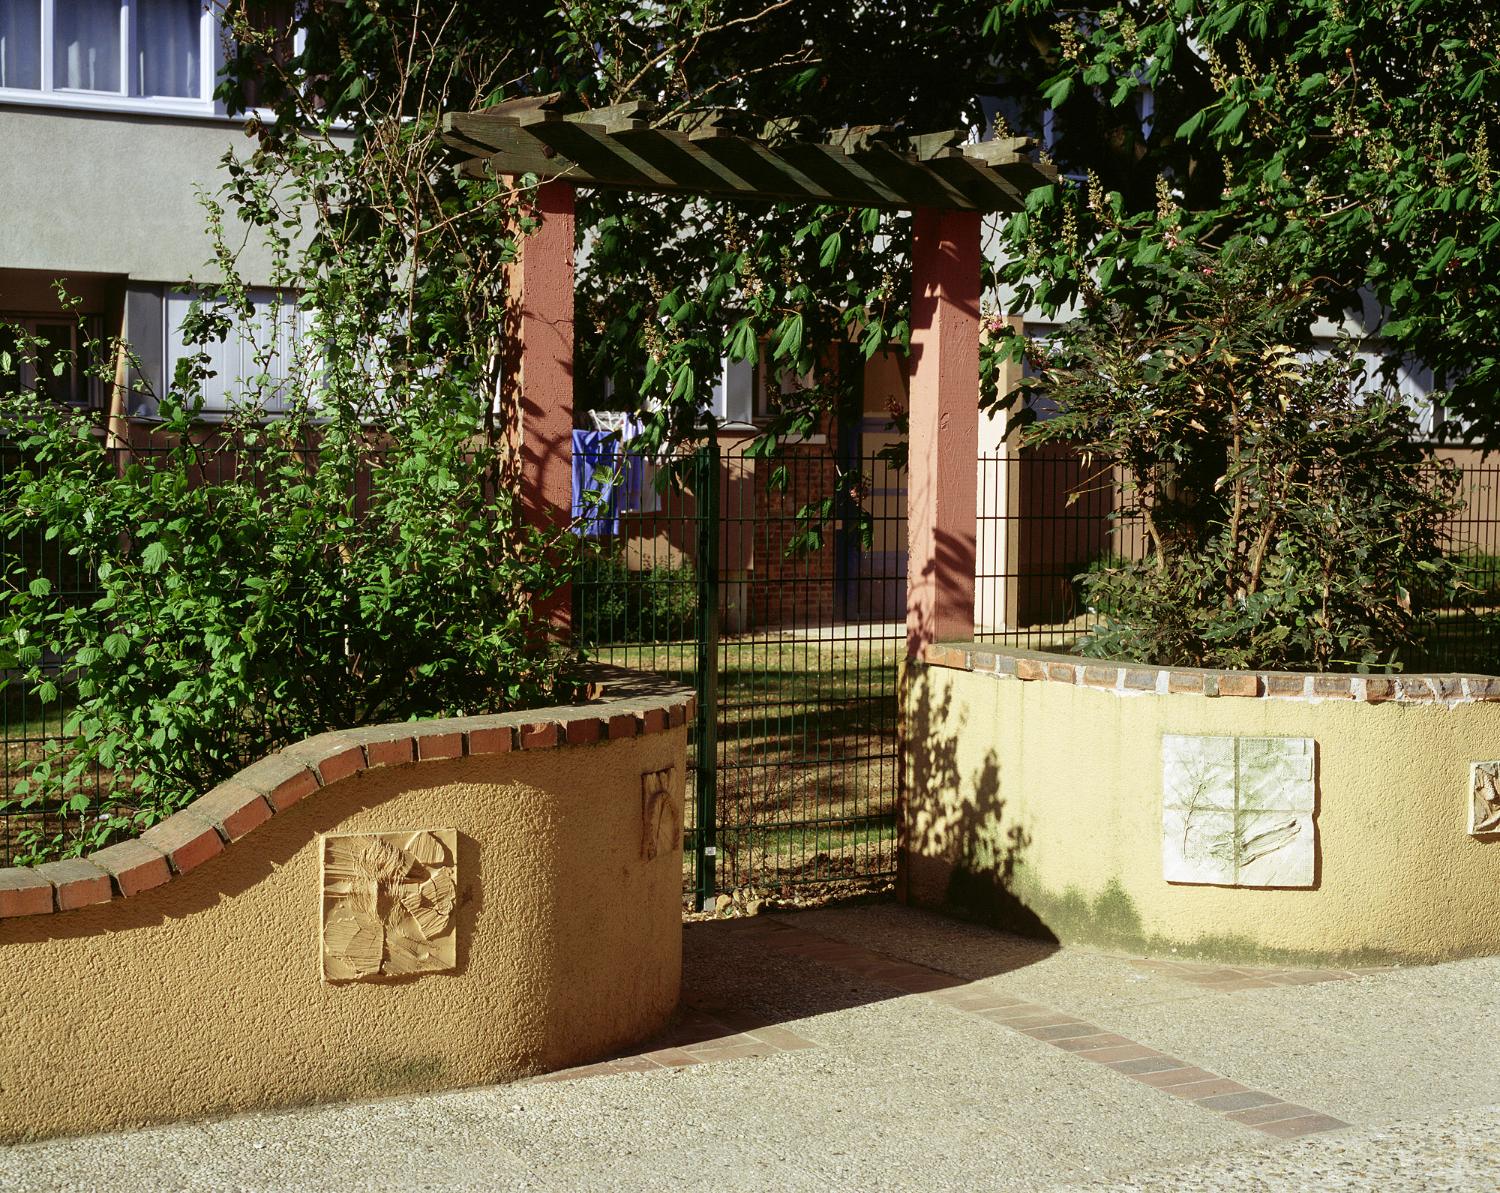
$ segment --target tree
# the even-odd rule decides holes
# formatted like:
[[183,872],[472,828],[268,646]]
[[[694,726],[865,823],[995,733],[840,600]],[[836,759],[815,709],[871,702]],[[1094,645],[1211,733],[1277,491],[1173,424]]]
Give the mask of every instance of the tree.
[[[251,89],[280,116],[275,129],[336,117],[351,133],[356,152],[393,112],[421,125],[435,116],[436,92],[398,86],[403,69],[443,80],[443,104],[461,108],[554,90],[585,106],[649,99],[661,123],[698,120],[711,108],[735,108],[769,123],[771,136],[864,123],[980,131],[997,102],[1015,132],[1039,136],[1047,124],[1052,154],[1073,178],[1033,194],[1025,213],[995,221],[1005,255],[991,302],[1054,312],[1095,291],[1126,305],[1140,297],[1139,276],[1174,241],[1216,245],[1235,233],[1278,242],[1296,279],[1326,278],[1318,295],[1329,313],[1376,304],[1373,330],[1396,358],[1415,356],[1440,371],[1449,404],[1486,442],[1500,438],[1500,417],[1490,399],[1500,373],[1494,326],[1500,325],[1500,222],[1488,146],[1500,134],[1499,17],[1465,0],[1380,0],[1355,6],[1316,0],[1126,0],[1088,5],[1039,0],[873,0],[850,6],[798,0],[663,0],[629,9],[607,0],[529,1],[503,7],[312,2],[302,8],[302,49],[242,38],[223,91],[233,104]],[[906,228],[899,218],[776,204],[752,211],[725,204],[600,193],[585,196],[579,229],[592,248],[580,278],[580,360],[584,379],[605,375],[663,412],[653,435],[680,438],[698,419],[708,367],[767,339],[779,364],[823,382],[791,398],[761,447],[853,400],[826,366],[836,346],[853,340],[867,352],[905,349]],[[453,210],[464,204],[451,171],[433,170],[431,188]]]
[[[948,125],[977,129],[983,121],[978,95],[993,88],[998,70],[978,32],[988,7],[972,1],[937,7],[910,0],[880,0],[851,9],[796,0],[718,3],[672,0],[628,9],[603,1],[507,6],[503,18],[473,5],[315,3],[298,16],[305,35],[297,51],[283,33],[244,31],[221,93],[236,107],[252,93],[276,118],[256,125],[264,147],[279,156],[288,142],[337,127],[351,155],[367,155],[390,130],[433,129],[441,109],[466,109],[518,95],[555,92],[584,107],[647,99],[658,122],[694,125],[724,107],[754,115],[754,130],[774,138],[861,122],[904,124],[916,131]],[[788,398],[756,448],[764,452],[854,402],[849,370],[832,368],[841,346],[855,344],[865,356],[907,343],[906,217],[867,211],[775,204],[741,205],[595,191],[582,196],[578,229],[589,248],[579,279],[579,377],[598,383],[605,378],[657,413],[647,439],[677,441],[699,429],[710,378],[724,355],[744,359],[768,341],[777,369],[815,381]],[[457,219],[469,202],[452,159],[426,162],[423,198]],[[413,71],[442,79],[441,92],[400,87],[399,77]],[[261,176],[268,158],[243,164],[246,176]],[[371,220],[346,225],[375,236],[381,223]],[[465,228],[471,242],[485,227]],[[235,6],[244,27],[251,13]]]
[[[1141,302],[1154,265],[1177,243],[1221,244],[1236,235],[1276,245],[1290,283],[1319,278],[1319,300],[1327,313],[1359,312],[1374,299],[1370,331],[1387,347],[1391,367],[1404,356],[1433,366],[1447,391],[1441,398],[1486,446],[1500,445],[1500,335],[1500,209],[1489,147],[1500,134],[1500,14],[1460,0],[1175,0],[1076,7],[1031,0],[1010,0],[992,10],[992,29],[1026,28],[1036,37],[1039,96],[1056,109],[1056,158],[1081,180],[1042,189],[1004,229],[1010,259],[1003,272],[1018,305],[1053,310],[1096,296],[1128,306]],[[1140,95],[1153,97],[1149,120],[1139,119]]]
[[1030,430],[1028,439],[1068,443],[1102,478],[1118,474],[1125,486],[1124,519],[1140,519],[1149,544],[1144,556],[1096,568],[1084,576],[1085,597],[1103,618],[1083,643],[1085,653],[1172,665],[1326,670],[1408,663],[1430,627],[1433,606],[1454,593],[1457,572],[1444,551],[1444,526],[1455,507],[1456,469],[1424,458],[1410,411],[1396,400],[1363,395],[1364,371],[1348,340],[1327,357],[1309,361],[1293,349],[1313,317],[1313,289],[1284,280],[1288,272],[1271,249],[1237,244],[1211,256],[1183,246],[1140,274],[1144,300],[1132,307],[1097,299],[1044,350],[1041,374],[1035,382],[1059,408],[1056,416]]

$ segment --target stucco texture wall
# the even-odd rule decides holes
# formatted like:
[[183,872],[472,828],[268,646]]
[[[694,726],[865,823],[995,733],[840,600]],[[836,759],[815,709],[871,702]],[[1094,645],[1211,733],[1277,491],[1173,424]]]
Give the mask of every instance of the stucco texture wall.
[[[1362,703],[1349,700],[1241,699],[1180,693],[1130,693],[913,663],[906,676],[906,732],[909,745],[905,889],[912,902],[954,909],[1035,936],[1126,951],[1306,965],[1424,962],[1500,950],[1500,925],[1491,896],[1500,886],[1500,839],[1475,839],[1466,831],[1471,762],[1500,758],[1500,703]],[[1310,737],[1317,741],[1317,844],[1311,889],[1267,889],[1167,883],[1163,876],[1163,734]]]
[[[642,774],[671,767],[670,800],[681,826],[686,730],[678,727],[629,739],[370,769],[317,790],[196,868],[152,890],[83,910],[0,921],[0,1136],[8,1140],[126,1126],[216,1113],[501,1081],[593,1059],[646,1037],[666,1022],[678,1000],[681,963],[681,848],[642,858]],[[457,971],[342,983],[323,982],[320,965],[320,834],[452,828],[458,831]]]
[[[0,268],[48,270],[56,274],[92,272],[127,276],[135,280],[179,284],[191,278],[214,277],[206,219],[194,187],[214,193],[224,180],[217,163],[229,148],[245,154],[252,147],[239,121],[166,118],[0,106],[0,210],[5,216],[0,243]],[[253,235],[240,254],[239,267],[249,285],[272,283],[271,256]],[[232,244],[243,238],[243,228],[227,228]]]

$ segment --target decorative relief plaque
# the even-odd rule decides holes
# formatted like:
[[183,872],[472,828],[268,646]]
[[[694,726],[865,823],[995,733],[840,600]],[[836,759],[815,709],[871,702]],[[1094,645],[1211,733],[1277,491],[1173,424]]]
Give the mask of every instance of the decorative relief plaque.
[[322,838],[322,954],[324,979],[335,981],[452,970],[456,967],[456,942],[453,922],[457,875],[457,832],[453,828],[371,834],[328,834]]
[[661,854],[674,852],[680,843],[682,828],[672,803],[670,786],[673,770],[667,769],[642,774],[642,823],[641,858],[648,861]]
[[1167,735],[1163,736],[1163,871],[1168,882],[1255,887],[1310,887],[1314,882],[1316,741],[1304,738],[1246,738]]
[[1474,763],[1471,768],[1471,785],[1469,815],[1469,834],[1476,836],[1500,836],[1500,761]]

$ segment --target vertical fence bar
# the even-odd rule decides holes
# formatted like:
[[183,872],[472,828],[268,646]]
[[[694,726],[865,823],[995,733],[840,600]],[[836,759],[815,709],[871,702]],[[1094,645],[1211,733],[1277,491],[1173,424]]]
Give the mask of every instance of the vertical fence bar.
[[712,436],[698,454],[695,493],[697,509],[698,602],[697,651],[697,734],[695,868],[694,909],[700,911],[716,894],[717,822],[717,750],[719,618],[718,578],[720,530],[719,503],[720,457],[717,441]]

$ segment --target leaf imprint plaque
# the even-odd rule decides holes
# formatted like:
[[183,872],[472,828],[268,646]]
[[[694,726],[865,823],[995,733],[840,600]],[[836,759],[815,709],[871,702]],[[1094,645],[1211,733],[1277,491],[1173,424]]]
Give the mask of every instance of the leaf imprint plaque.
[[366,834],[327,834],[322,839],[322,961],[324,978],[333,982],[456,969],[456,942],[453,922],[457,876],[457,833],[455,828]]
[[1168,882],[1253,887],[1311,887],[1314,881],[1316,741],[1304,738],[1163,735],[1163,872]]

